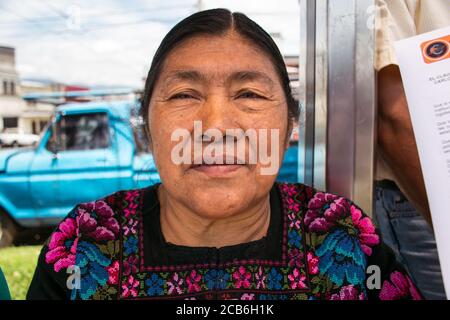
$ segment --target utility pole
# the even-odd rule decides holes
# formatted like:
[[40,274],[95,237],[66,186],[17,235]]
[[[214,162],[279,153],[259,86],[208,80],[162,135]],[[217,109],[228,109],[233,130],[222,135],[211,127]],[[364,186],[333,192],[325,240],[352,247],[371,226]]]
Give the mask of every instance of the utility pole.
[[204,5],[202,0],[197,0],[197,8],[198,12],[202,11],[204,10],[203,5]]

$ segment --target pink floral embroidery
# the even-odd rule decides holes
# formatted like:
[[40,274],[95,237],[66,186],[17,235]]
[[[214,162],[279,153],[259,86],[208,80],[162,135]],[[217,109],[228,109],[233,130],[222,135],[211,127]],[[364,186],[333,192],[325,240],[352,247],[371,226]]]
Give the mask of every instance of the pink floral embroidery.
[[175,273],[172,277],[170,281],[167,282],[168,288],[168,293],[169,295],[176,294],[181,294],[182,292],[182,286],[184,282],[183,278],[179,277],[178,273]]
[[123,226],[124,233],[127,237],[130,233],[132,234],[136,234],[136,227],[138,223],[138,221],[136,221],[133,219],[129,219],[128,223],[127,224]]
[[293,197],[298,194],[298,191],[295,185],[291,184],[281,184],[281,190],[285,193],[290,197]]
[[246,271],[245,267],[241,266],[238,270],[233,273],[233,277],[235,280],[235,287],[237,288],[241,288],[241,287],[245,288],[249,288],[250,287],[250,283],[251,273],[247,271]]
[[255,295],[253,294],[243,294],[240,299],[243,300],[255,300]]
[[59,226],[58,231],[54,232],[51,237],[46,255],[46,262],[50,264],[54,264],[54,270],[57,272],[70,266],[75,264],[75,256],[80,235],[91,239],[95,242],[102,242],[116,239],[119,231],[119,225],[117,221],[114,217],[114,213],[110,207],[102,200],[97,201],[81,204],[77,207],[77,211],[75,217],[70,217],[64,220]]
[[135,255],[130,255],[127,259],[123,261],[123,269],[124,275],[129,275],[138,271],[137,265],[138,261],[138,257]]
[[221,300],[233,300],[231,294],[227,293],[223,293],[222,295],[221,293]]
[[118,284],[119,265],[119,261],[115,260],[111,265],[106,268],[109,276],[108,283],[113,285]]
[[286,202],[288,209],[296,213],[299,212],[300,208],[300,204],[297,202],[292,198],[288,198],[286,201]]
[[312,275],[314,275],[318,273],[319,271],[318,267],[319,261],[318,257],[313,254],[312,252],[308,252],[307,254],[308,272]]
[[202,277],[194,270],[192,270],[187,278],[186,277],[186,282],[188,286],[188,292],[192,293],[193,292],[199,292],[201,289],[199,283]]
[[359,240],[363,251],[366,255],[370,256],[372,253],[372,247],[379,244],[380,240],[379,241],[379,236],[375,232],[375,228],[370,218],[366,217],[362,218],[364,216],[359,209],[353,205],[352,205],[350,209],[353,223],[355,227],[359,229]]
[[335,221],[340,218],[343,218],[349,215],[349,204],[347,200],[332,194],[317,192],[308,204],[308,210],[305,216],[304,221],[305,224],[311,232],[326,232],[335,225]]
[[326,193],[316,193],[313,199],[310,200],[308,204],[308,210],[304,218],[304,222],[309,231],[314,232],[325,233],[335,226],[338,220],[351,216],[354,228],[363,252],[369,256],[372,254],[372,247],[380,243],[379,237],[376,233],[375,228],[370,218],[364,216],[362,212],[354,205],[344,198]]
[[288,262],[289,267],[294,267],[299,268],[303,267],[303,252],[296,248],[295,248],[288,250],[289,264]]
[[299,270],[296,267],[290,275],[288,275],[288,279],[290,280],[290,285],[291,289],[302,289],[306,288],[306,284],[304,282],[306,279],[305,275],[301,274]]
[[288,215],[288,217],[290,221],[290,228],[300,229],[301,221],[298,219],[297,218],[295,213],[292,213]]
[[385,280],[382,286],[379,296],[381,300],[395,300],[403,298],[408,298],[410,297],[414,300],[421,300],[422,298],[414,285],[409,277],[398,271],[394,271],[390,276],[390,280]]
[[132,297],[137,297],[139,284],[139,281],[136,279],[131,275],[130,275],[127,280],[125,284],[122,285],[122,297],[126,298],[131,296]]
[[339,293],[333,294],[330,299],[333,300],[364,300],[365,298],[364,294],[362,293],[358,295],[358,292],[356,288],[352,285],[347,285],[349,286],[345,286],[341,287]]
[[139,196],[139,191],[137,190],[131,190],[126,192],[125,199],[127,202],[131,202],[135,200],[135,198]]
[[49,250],[46,254],[46,262],[50,264],[54,264],[54,268],[55,272],[59,272],[59,271],[75,264],[75,257],[77,248],[78,240],[78,227],[76,224],[76,220],[72,218],[68,218],[59,225],[59,229],[52,236],[50,242],[48,246]]
[[114,213],[107,203],[101,200],[78,205],[77,225],[79,226],[79,230],[86,236],[97,242],[107,241],[115,239],[119,232],[119,225],[116,219],[114,219]]
[[266,287],[266,278],[267,278],[261,266],[258,269],[258,271],[255,276],[257,284],[256,283],[256,288],[259,289],[265,289]]
[[136,214],[136,210],[138,207],[139,206],[135,203],[132,202],[136,199],[135,198],[139,196],[139,191],[135,190],[133,191],[128,191],[125,196],[125,200],[128,202],[128,206],[124,210],[125,217],[128,218],[131,216]]

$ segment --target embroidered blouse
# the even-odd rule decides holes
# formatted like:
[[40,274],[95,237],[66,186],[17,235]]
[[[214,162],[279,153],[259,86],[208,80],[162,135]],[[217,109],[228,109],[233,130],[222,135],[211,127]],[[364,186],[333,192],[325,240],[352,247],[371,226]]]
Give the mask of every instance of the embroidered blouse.
[[60,224],[43,247],[34,276],[27,295],[28,299],[229,299],[253,300],[298,299],[302,300],[327,299],[335,300],[366,299],[421,299],[421,295],[402,266],[398,264],[392,251],[381,242],[379,234],[371,220],[351,201],[336,195],[321,192],[301,184],[275,183],[270,193],[271,217],[267,235],[260,240],[221,248],[178,246],[165,241],[160,225],[157,185],[142,189],[118,192],[96,201],[77,205]]

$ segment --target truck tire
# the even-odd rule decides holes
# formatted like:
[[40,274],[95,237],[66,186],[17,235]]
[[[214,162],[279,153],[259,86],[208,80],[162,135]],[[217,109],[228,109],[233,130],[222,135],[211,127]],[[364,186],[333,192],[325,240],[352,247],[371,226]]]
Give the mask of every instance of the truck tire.
[[18,142],[16,141],[15,140],[12,144],[13,149],[14,148],[18,148],[20,146]]
[[13,244],[15,239],[19,232],[19,228],[18,227],[13,220],[11,220],[7,214],[0,209],[0,248],[6,247],[11,245]]

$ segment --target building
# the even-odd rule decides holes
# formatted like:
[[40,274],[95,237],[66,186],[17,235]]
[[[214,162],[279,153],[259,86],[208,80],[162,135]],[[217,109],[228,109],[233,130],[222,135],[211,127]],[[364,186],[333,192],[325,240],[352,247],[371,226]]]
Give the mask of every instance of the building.
[[0,132],[15,132],[39,134],[48,122],[55,110],[55,106],[49,103],[34,101],[26,101],[21,98],[24,93],[35,92],[52,92],[64,89],[62,85],[51,82],[29,80],[19,81],[19,75],[16,69],[15,52],[15,48],[0,46],[0,81],[1,85],[0,92]]
[[26,108],[26,103],[21,99],[18,85],[19,81],[19,77],[16,69],[15,58],[15,48],[0,46],[0,123],[0,131],[2,132],[6,130],[13,131],[18,131],[22,124],[21,116]]
[[[36,100],[24,100],[26,105],[25,109],[21,115],[21,132],[28,133],[39,134],[44,128],[55,111],[55,104],[48,102]],[[20,91],[22,96],[31,93],[41,93],[43,94],[53,92],[58,92],[64,90],[64,85],[50,80],[36,79],[21,79],[20,84]]]

